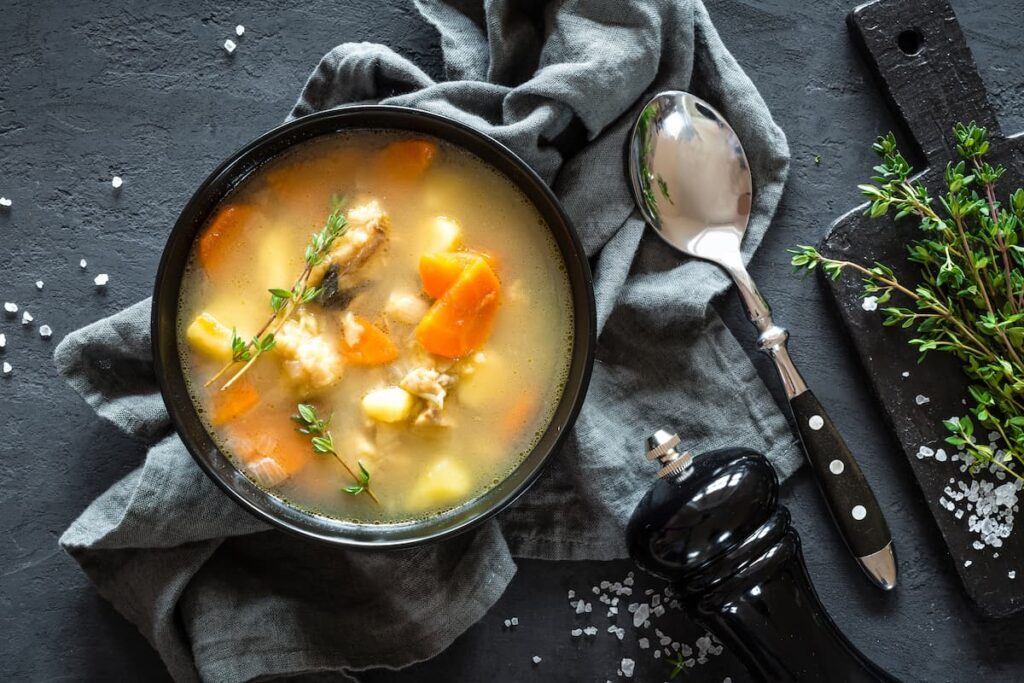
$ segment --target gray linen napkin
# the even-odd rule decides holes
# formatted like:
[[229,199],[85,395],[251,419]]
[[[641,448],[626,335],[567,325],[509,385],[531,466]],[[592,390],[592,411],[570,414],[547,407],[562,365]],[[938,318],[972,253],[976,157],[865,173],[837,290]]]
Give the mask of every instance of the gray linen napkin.
[[[576,560],[624,557],[624,522],[654,474],[641,456],[645,436],[658,427],[677,428],[688,446],[699,451],[736,443],[765,451],[784,477],[799,463],[792,434],[748,359],[708,302],[727,287],[726,276],[708,264],[681,259],[643,231],[623,174],[622,153],[627,128],[646,96],[662,88],[689,88],[720,108],[738,132],[749,156],[755,183],[755,205],[743,252],[748,259],[767,228],[781,194],[788,165],[787,144],[753,85],[723,46],[702,4],[694,0],[600,0],[544,3],[495,0],[482,9],[462,0],[418,0],[417,7],[440,31],[448,80],[439,83],[383,45],[343,44],[326,55],[310,77],[291,117],[355,102],[385,102],[427,109],[463,120],[506,143],[554,185],[594,262],[600,336],[593,381],[576,429],[541,480],[514,507],[476,531],[426,548],[387,553],[337,551],[273,531],[239,509],[203,475],[171,429],[151,371],[148,300],[73,333],[55,351],[57,367],[100,415],[151,445],[144,463],[89,506],[60,539],[105,597],[141,629],[179,680],[240,681],[279,675],[333,671],[349,674],[373,666],[399,667],[434,656],[485,613],[516,572],[513,556]],[[359,633],[358,648],[337,634]]]

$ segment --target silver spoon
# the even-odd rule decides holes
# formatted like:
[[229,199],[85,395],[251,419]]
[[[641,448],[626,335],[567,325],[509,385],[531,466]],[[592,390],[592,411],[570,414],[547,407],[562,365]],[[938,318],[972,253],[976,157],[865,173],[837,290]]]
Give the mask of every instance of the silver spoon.
[[886,591],[895,587],[897,571],[890,532],[882,512],[869,485],[830,417],[806,385],[787,351],[788,332],[773,322],[770,309],[742,263],[740,247],[749,219],[752,195],[751,173],[740,141],[725,119],[707,103],[687,92],[669,91],[656,95],[643,109],[634,126],[627,153],[634,196],[645,219],[667,243],[686,254],[718,264],[733,277],[750,318],[759,331],[758,348],[771,357],[783,383],[807,457],[841,535],[871,580]]

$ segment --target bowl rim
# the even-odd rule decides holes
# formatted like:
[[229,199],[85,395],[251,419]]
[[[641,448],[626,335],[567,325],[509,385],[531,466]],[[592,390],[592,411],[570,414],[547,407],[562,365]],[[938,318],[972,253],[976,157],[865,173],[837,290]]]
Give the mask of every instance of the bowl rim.
[[[554,192],[528,164],[497,139],[456,119],[424,110],[395,105],[357,104],[317,112],[278,125],[235,151],[206,176],[181,210],[162,251],[153,290],[150,329],[154,373],[174,430],[205,474],[238,505],[257,518],[288,532],[336,546],[367,549],[406,548],[441,540],[472,529],[511,505],[535,483],[556,451],[560,449],[576,421],[589,387],[596,343],[596,310],[592,274],[579,236]],[[217,445],[189,397],[178,350],[177,324],[181,281],[190,248],[216,206],[259,167],[297,145],[324,135],[355,130],[391,130],[431,135],[468,152],[510,180],[540,212],[562,258],[568,278],[574,318],[572,351],[563,391],[550,420],[534,446],[498,484],[447,512],[407,523],[354,523],[305,510],[252,483]],[[357,122],[368,118],[379,122],[368,126]],[[185,249],[184,263],[173,248]],[[279,513],[273,514],[251,498]],[[187,232],[187,245],[180,243]],[[344,531],[357,532],[355,538]]]

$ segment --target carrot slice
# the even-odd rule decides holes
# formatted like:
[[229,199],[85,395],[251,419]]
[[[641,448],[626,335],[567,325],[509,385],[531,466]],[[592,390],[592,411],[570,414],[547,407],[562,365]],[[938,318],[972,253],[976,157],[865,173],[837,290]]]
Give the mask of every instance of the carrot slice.
[[341,351],[346,361],[354,365],[372,366],[386,364],[396,359],[398,355],[398,350],[385,332],[366,319],[358,316],[353,316],[357,324],[361,326],[363,330],[356,344],[350,346],[342,336]]
[[382,151],[378,160],[378,169],[381,174],[395,180],[407,182],[419,178],[431,163],[437,151],[437,145],[430,141],[421,139],[397,141],[389,144]]
[[455,282],[464,270],[478,257],[484,258],[493,271],[497,272],[497,260],[489,254],[469,252],[438,252],[424,254],[420,257],[419,266],[419,272],[423,285],[423,289],[427,294],[436,299],[441,298],[444,294]]
[[416,327],[416,340],[429,352],[449,358],[461,357],[483,345],[491,332],[500,301],[500,282],[485,258],[478,256],[462,272],[456,281],[434,304]]
[[259,402],[259,393],[249,380],[243,377],[223,391],[219,390],[215,391],[212,398],[211,422],[215,425],[221,425],[237,418],[247,412]]
[[500,432],[504,440],[507,441],[518,435],[526,426],[530,420],[536,413],[539,403],[538,396],[531,392],[524,392],[517,398],[508,411],[503,414],[500,420]]
[[220,209],[204,230],[198,241],[197,256],[199,263],[208,274],[215,277],[225,274],[227,258],[236,244],[238,238],[256,214],[256,208],[243,204],[237,205],[231,204]]

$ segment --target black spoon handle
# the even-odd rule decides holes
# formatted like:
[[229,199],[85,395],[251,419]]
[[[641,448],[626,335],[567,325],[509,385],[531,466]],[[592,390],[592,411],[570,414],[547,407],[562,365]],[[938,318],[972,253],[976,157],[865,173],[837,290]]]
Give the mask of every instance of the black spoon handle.
[[885,555],[892,556],[891,535],[883,513],[871,488],[848,447],[828,414],[812,392],[807,390],[791,398],[790,403],[805,452],[837,526],[848,546],[874,581],[887,590],[895,584],[895,565],[894,558],[890,566]]

